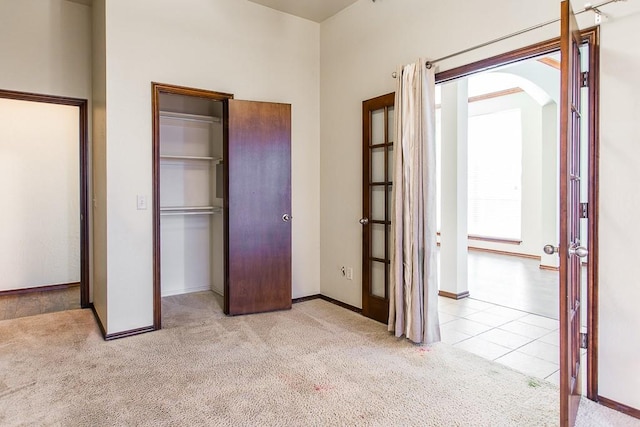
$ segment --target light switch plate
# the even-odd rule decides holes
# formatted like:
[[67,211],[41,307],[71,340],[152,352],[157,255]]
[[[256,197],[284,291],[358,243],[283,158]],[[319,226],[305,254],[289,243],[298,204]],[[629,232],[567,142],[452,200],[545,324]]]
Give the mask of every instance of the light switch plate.
[[146,210],[147,208],[147,200],[145,195],[137,195],[137,209],[140,210]]

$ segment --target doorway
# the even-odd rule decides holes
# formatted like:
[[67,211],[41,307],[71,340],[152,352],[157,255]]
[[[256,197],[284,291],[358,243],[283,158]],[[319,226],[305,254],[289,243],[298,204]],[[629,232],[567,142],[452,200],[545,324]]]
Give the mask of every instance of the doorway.
[[87,101],[82,99],[0,90],[0,101],[5,112],[2,116],[10,121],[2,126],[5,141],[0,146],[3,163],[3,181],[6,186],[1,190],[7,205],[3,212],[3,223],[11,226],[3,235],[3,260],[8,263],[2,270],[6,275],[6,285],[0,292],[4,296],[23,296],[30,299],[39,298],[39,310],[55,311],[75,307],[74,298],[78,307],[90,308],[89,259],[88,172]]
[[[438,231],[444,218],[449,223],[447,231],[452,232],[449,218],[453,215],[449,206],[442,212],[442,180],[464,181],[467,194],[467,203],[461,216],[466,216],[468,289],[472,298],[558,321],[558,256],[544,254],[543,247],[547,242],[558,240],[558,174],[560,79],[560,54],[556,53],[533,58],[474,74],[466,78],[436,86],[436,135],[438,159]],[[454,172],[443,170],[441,160],[443,144],[447,149],[447,155],[451,157],[451,146],[466,154],[465,167]],[[467,136],[462,142],[458,142],[455,131],[465,131]],[[450,91],[465,92],[452,101]],[[442,102],[443,92],[447,93],[447,103]]]
[[[584,167],[588,172],[583,179],[589,183],[581,189],[583,199],[580,208],[580,215],[582,228],[588,236],[586,249],[588,253],[589,261],[583,269],[585,297],[581,306],[583,319],[582,326],[583,338],[586,349],[586,395],[593,400],[597,395],[597,308],[598,288],[597,279],[598,257],[597,249],[598,229],[597,219],[598,215],[598,110],[598,27],[581,31],[579,35],[580,44],[587,54],[583,56],[583,64],[589,71],[581,74],[576,81],[578,85],[575,90],[585,92],[581,95],[588,100],[587,107],[583,106],[582,128],[587,137],[583,146]],[[436,83],[444,83],[469,76],[479,72],[537,57],[544,57],[557,54],[560,48],[560,39],[545,42],[516,51],[490,58],[483,61],[440,73],[436,75]],[[562,320],[563,307],[560,303],[560,316]],[[580,332],[580,328],[573,327],[573,331]],[[556,242],[552,251],[557,252]],[[561,350],[564,344],[561,338],[560,343]],[[560,158],[558,164],[563,164]],[[560,361],[562,370],[562,356]]]
[[[598,208],[597,204],[598,178],[597,100],[598,92],[598,27],[581,32],[581,43],[588,48],[587,62],[590,72],[583,74],[585,85],[583,96],[588,99],[587,113],[583,119],[587,137],[584,153],[587,160],[585,163],[588,169],[588,186],[583,189],[583,196],[590,202],[583,205],[583,218],[588,218],[583,227],[588,234],[587,247],[589,255],[589,261],[585,269],[585,279],[586,301],[583,300],[584,316],[583,324],[588,333],[584,338],[588,343],[586,351],[587,377],[587,396],[593,399],[597,394],[597,362],[596,358],[597,334],[597,222]],[[547,58],[545,66],[549,66],[550,60],[560,51],[560,40],[556,39],[494,57],[475,63],[436,74],[436,84],[442,84],[465,78],[487,70],[494,70],[534,58],[539,59]],[[373,182],[369,173],[363,176],[363,217],[361,221],[363,225],[363,308],[366,305],[373,289],[372,274],[367,272],[371,270],[370,228],[368,215],[373,208],[369,187]],[[369,153],[373,146],[364,139],[363,144],[363,170],[369,170],[367,164],[372,162],[372,157]],[[466,299],[464,304],[481,307],[484,302],[476,302],[472,299]],[[551,328],[548,338],[557,344],[563,345],[557,336],[553,337]],[[558,207],[553,212],[553,222],[558,221]],[[555,242],[558,238],[558,231],[554,231],[550,239]],[[555,305],[559,306],[559,296],[556,289]],[[373,130],[370,122],[365,128],[362,135],[367,135],[367,126]],[[551,271],[555,278],[554,283],[557,283],[557,272]],[[553,166],[556,170],[559,163],[553,162]],[[538,249],[548,242],[544,240]],[[470,311],[469,307],[464,307],[465,311]],[[549,273],[542,270],[538,273]],[[502,311],[507,315],[513,314]],[[477,330],[472,335],[478,334]],[[467,295],[459,295],[463,298]],[[490,315],[494,313],[484,313]]]

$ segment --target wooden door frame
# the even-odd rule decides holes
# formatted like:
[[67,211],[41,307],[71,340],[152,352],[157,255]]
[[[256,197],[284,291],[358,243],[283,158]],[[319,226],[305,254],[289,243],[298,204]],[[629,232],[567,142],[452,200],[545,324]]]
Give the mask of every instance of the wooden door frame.
[[[90,297],[89,258],[89,226],[88,203],[88,101],[84,99],[49,95],[0,89],[0,98],[78,107],[79,113],[79,182],[80,234],[80,303],[82,308],[90,308],[91,304]],[[38,288],[30,288],[30,290],[38,290]]]
[[[168,84],[152,82],[152,157],[152,178],[153,240],[153,330],[159,330],[162,326],[161,301],[161,248],[160,225],[160,108],[160,94],[171,94],[204,98],[209,100],[224,101],[233,99],[234,95],[225,93]],[[226,156],[226,146],[227,124],[226,114],[227,106],[224,102],[223,122],[224,142],[224,151]],[[225,264],[228,257],[225,248]]]
[[[588,143],[589,186],[588,201],[588,242],[589,260],[587,270],[587,319],[588,337],[587,360],[587,397],[592,400],[599,401],[598,390],[598,354],[598,265],[599,261],[598,248],[599,182],[599,34],[599,27],[595,26],[581,31],[582,44],[589,46],[588,96],[589,104]],[[502,66],[560,51],[560,39],[559,37],[448,70],[436,73],[435,78],[436,85]]]

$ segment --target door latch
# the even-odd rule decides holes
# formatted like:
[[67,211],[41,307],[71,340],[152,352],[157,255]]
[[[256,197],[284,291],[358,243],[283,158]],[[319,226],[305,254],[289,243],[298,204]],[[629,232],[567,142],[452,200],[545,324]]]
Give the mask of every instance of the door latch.
[[580,218],[588,218],[588,203],[580,203]]

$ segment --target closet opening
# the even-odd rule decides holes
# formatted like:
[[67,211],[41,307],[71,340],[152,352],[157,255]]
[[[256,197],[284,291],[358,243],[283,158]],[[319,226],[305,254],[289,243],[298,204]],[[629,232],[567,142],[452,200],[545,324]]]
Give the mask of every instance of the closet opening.
[[161,329],[163,304],[166,312],[174,306],[193,306],[212,305],[221,312],[223,303],[225,274],[224,177],[226,102],[233,95],[166,85],[153,84],[154,134],[153,152],[154,162],[154,328]]
[[[182,307],[178,316],[185,321],[200,316],[223,315],[239,315],[291,309],[291,297],[291,104],[237,100],[230,94],[156,83],[152,83],[153,135],[153,260],[154,330],[162,327],[163,298],[183,297],[177,304]],[[201,309],[189,310],[196,305]]]

